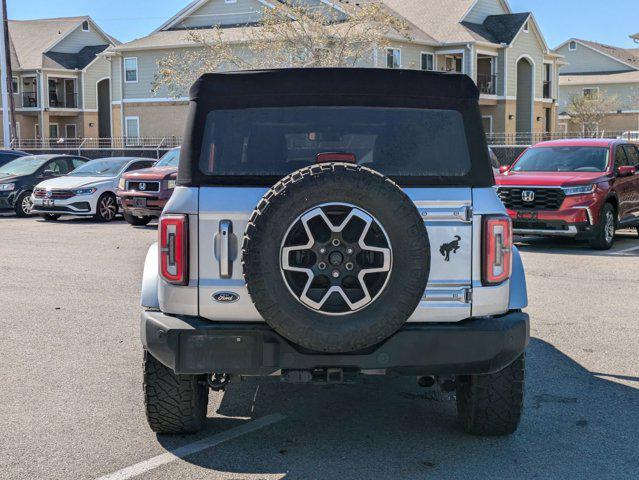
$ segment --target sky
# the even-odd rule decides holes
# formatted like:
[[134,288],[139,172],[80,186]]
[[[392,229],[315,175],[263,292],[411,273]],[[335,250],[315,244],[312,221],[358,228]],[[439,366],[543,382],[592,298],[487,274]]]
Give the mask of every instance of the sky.
[[[514,12],[532,11],[550,48],[555,47],[570,37],[580,38],[623,47],[639,48],[628,36],[639,32],[639,0],[508,0]],[[7,0],[9,19],[26,19],[89,15],[107,32],[121,41],[126,42],[149,34],[187,4],[191,0]]]

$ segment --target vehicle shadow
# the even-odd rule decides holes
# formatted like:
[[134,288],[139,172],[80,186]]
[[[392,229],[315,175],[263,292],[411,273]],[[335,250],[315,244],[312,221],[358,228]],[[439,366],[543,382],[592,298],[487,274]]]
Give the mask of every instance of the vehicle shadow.
[[[276,413],[285,414],[286,420],[186,458],[188,463],[213,470],[241,474],[279,474],[291,479],[327,478],[354,479],[423,478],[428,475],[437,478],[576,478],[637,478],[639,471],[636,447],[639,436],[639,389],[612,381],[617,376],[614,372],[593,374],[541,339],[532,339],[528,352],[525,412],[519,431],[514,436],[499,438],[482,438],[466,435],[456,423],[455,401],[432,400],[411,378],[374,378],[355,386],[315,386],[289,385],[270,380],[253,380],[229,386],[217,410],[218,415],[255,419]],[[195,439],[208,436],[237,425],[237,420],[217,417],[208,419],[206,431]],[[159,441],[168,451],[189,443],[195,438],[158,436]],[[619,375],[623,382],[636,382],[638,377]]]
[[615,243],[612,249],[607,251],[592,250],[587,241],[578,241],[569,238],[555,237],[525,237],[515,236],[514,242],[520,251],[525,252],[547,253],[554,254],[588,256],[639,256],[639,238],[635,231],[627,230],[623,230],[616,233],[615,238]]

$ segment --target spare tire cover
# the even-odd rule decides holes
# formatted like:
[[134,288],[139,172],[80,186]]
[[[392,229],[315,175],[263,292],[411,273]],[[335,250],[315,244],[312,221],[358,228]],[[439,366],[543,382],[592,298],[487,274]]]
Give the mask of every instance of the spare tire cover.
[[430,246],[424,222],[412,201],[396,184],[376,171],[352,164],[333,163],[316,165],[299,170],[281,180],[265,195],[251,216],[244,235],[242,257],[244,277],[252,300],[259,313],[274,330],[293,343],[317,352],[344,353],[357,351],[378,344],[396,332],[412,314],[424,295],[430,269]]

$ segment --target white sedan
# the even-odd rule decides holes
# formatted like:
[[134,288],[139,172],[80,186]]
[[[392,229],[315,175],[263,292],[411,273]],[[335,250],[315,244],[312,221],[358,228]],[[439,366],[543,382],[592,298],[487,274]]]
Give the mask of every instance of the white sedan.
[[121,175],[129,171],[152,167],[157,160],[150,159],[127,157],[97,159],[87,162],[67,175],[44,181],[36,186],[31,197],[33,204],[32,213],[38,214],[46,220],[56,220],[62,215],[93,216],[96,220],[107,222],[113,220],[118,212],[118,207],[116,199],[116,192]]

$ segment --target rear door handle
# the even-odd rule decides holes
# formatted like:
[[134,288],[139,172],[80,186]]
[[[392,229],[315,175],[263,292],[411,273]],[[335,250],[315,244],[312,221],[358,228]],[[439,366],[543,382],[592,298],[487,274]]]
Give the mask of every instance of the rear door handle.
[[233,223],[229,220],[222,220],[219,224],[220,250],[219,269],[220,278],[232,278],[232,265],[230,257],[230,238],[233,232]]

